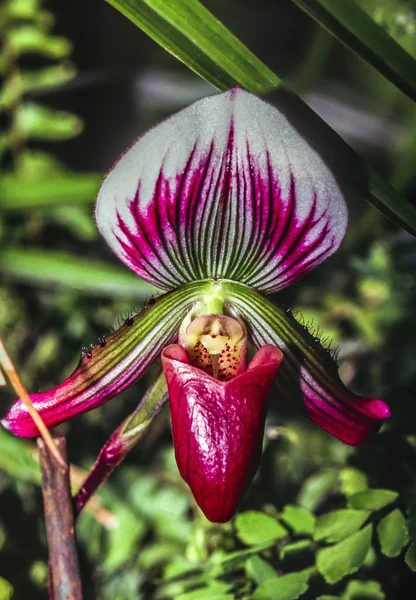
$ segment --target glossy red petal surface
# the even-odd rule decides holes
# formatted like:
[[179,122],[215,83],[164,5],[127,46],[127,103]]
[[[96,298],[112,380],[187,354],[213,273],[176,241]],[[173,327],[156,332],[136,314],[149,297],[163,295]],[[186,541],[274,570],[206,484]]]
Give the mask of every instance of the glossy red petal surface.
[[246,372],[227,382],[220,382],[204,372],[190,365],[186,351],[179,345],[171,345],[162,352],[162,362],[168,385],[171,406],[172,432],[176,459],[180,473],[190,487],[197,502],[207,518],[214,522],[225,522],[231,518],[256,471],[260,460],[266,411],[270,391],[283,356],[275,346],[264,346],[257,353]]

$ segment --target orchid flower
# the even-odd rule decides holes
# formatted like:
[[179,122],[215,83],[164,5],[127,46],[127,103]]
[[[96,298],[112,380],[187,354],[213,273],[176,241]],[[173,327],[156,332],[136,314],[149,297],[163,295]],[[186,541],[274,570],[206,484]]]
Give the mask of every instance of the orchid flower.
[[[347,226],[347,210],[340,187],[323,161],[277,109],[238,87],[227,92],[202,99],[146,132],[120,157],[102,183],[96,206],[97,226],[116,256],[140,277],[166,292],[83,356],[73,374],[51,391],[30,395],[33,403],[49,429],[78,414],[94,409],[133,384],[160,355],[170,398],[173,441],[178,468],[208,519],[222,523],[231,517],[259,465],[268,397],[275,381],[279,397],[302,399],[311,420],[348,445],[361,444],[378,429],[390,410],[381,399],[356,397],[342,384],[330,352],[285,310],[265,297],[288,286],[338,250]],[[117,464],[139,436],[130,423],[121,425],[102,451],[95,467],[111,462]],[[1,424],[18,436],[31,437],[40,434],[22,402],[16,401]],[[146,429],[161,404],[166,389],[162,383],[158,393],[150,390],[134,414],[145,411],[140,427]],[[247,360],[249,342],[257,350],[249,365]]]

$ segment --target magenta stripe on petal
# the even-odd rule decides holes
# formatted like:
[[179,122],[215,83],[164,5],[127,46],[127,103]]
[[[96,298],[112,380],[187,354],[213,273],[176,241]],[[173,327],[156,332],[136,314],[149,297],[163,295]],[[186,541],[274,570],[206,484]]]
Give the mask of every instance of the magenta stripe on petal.
[[157,286],[168,289],[189,281],[214,276],[240,281],[265,292],[276,291],[288,285],[332,254],[338,247],[345,233],[347,215],[344,200],[332,174],[320,158],[277,109],[238,87],[228,92],[201,100],[151,129],[137,140],[117,162],[104,181],[98,197],[96,212],[97,223],[107,242],[123,262],[140,276]]
[[360,445],[378,431],[384,420],[390,417],[390,410],[387,404],[378,398],[364,398],[351,393],[339,380],[334,382],[326,391],[306,370],[302,368],[300,383],[304,402],[311,420],[345,443],[351,445]]

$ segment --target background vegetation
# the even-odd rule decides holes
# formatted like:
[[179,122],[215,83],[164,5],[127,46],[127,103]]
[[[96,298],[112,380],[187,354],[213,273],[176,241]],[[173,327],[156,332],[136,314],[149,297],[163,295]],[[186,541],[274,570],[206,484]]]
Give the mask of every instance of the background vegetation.
[[[320,124],[315,126],[311,141],[325,153],[334,154],[333,166],[351,188],[349,230],[341,250],[324,265],[275,299],[299,311],[298,318],[324,331],[338,347],[342,379],[360,393],[381,396],[391,405],[393,416],[376,438],[358,450],[343,445],[310,423],[303,408],[275,395],[271,400],[261,467],[234,521],[223,526],[210,524],[200,515],[178,473],[173,456],[167,407],[156,419],[148,435],[118,469],[77,524],[85,597],[103,600],[166,599],[190,600],[248,598],[373,600],[410,598],[416,561],[416,408],[415,278],[416,244],[413,237],[384,216],[388,214],[409,231],[415,230],[414,207],[415,189],[416,117],[412,55],[416,54],[416,4],[414,0],[360,0],[357,4],[319,1],[314,16],[336,34],[335,38],[300,9],[312,4],[298,0],[207,1],[203,3],[258,57],[257,62],[223,30],[204,28],[204,12],[195,14],[200,28],[192,31],[192,10],[199,4],[188,0],[171,0],[172,14],[163,14],[165,2],[133,0],[110,1],[209,81],[203,80],[144,34],[113,7],[99,1],[3,0],[0,6],[0,122],[0,333],[28,389],[35,391],[56,385],[76,366],[80,351],[145,302],[155,291],[117,263],[97,233],[91,211],[101,177],[129,142],[153,123],[215,89],[211,86],[228,87],[236,81],[279,100],[283,79],[367,161],[359,180],[355,154],[342,158],[334,150],[332,132]],[[47,595],[47,552],[35,446],[0,430],[0,599],[42,599]],[[135,406],[155,372],[101,408],[59,427],[67,437],[70,460],[81,469],[88,469],[111,432]],[[14,399],[10,390],[2,388],[2,414]],[[312,118],[305,108],[300,125],[306,128]],[[381,207],[385,214],[363,201],[360,194]],[[350,4],[346,13],[335,14],[341,4]],[[185,36],[180,31],[182,9],[185,16]],[[379,38],[387,31],[392,39]]]

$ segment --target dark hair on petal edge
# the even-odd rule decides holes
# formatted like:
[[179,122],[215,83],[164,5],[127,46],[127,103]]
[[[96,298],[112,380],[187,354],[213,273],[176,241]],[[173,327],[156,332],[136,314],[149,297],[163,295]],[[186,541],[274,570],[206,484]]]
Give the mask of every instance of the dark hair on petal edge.
[[[114,333],[124,325],[130,326],[134,323],[134,319],[137,314],[149,306],[153,305],[156,301],[158,295],[156,294],[145,298],[145,308],[139,309],[135,306],[126,313],[118,315],[116,326],[110,326],[110,335]],[[98,339],[98,343],[95,344],[91,343],[87,346],[82,346],[81,349],[79,363],[85,358],[91,358],[93,351],[97,346],[103,348],[106,346],[108,336],[103,334]]]
[[286,309],[285,313],[293,317],[298,324],[302,331],[306,333],[313,338],[314,343],[319,344],[322,348],[335,363],[337,367],[338,365],[339,346],[332,347],[333,340],[328,336],[324,336],[325,332],[321,329],[319,325],[315,325],[313,317],[310,321],[306,321],[303,315],[300,311],[293,311],[290,309]]

